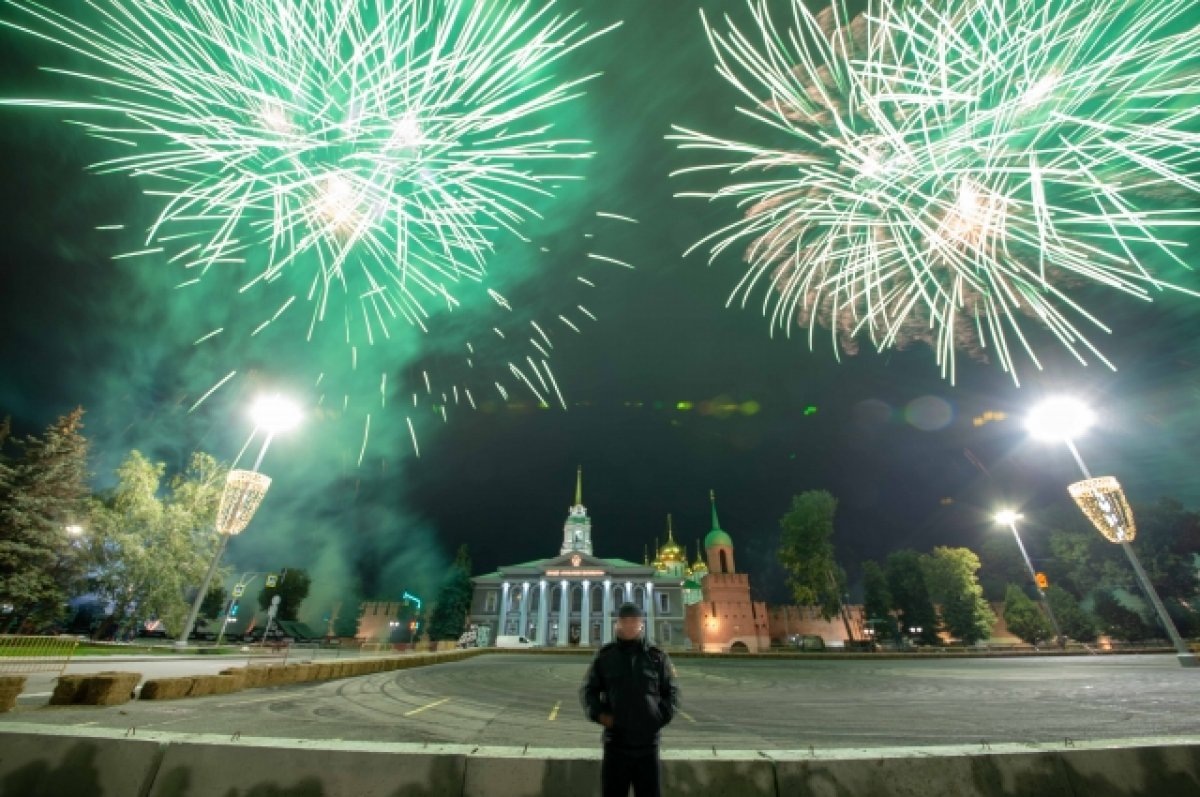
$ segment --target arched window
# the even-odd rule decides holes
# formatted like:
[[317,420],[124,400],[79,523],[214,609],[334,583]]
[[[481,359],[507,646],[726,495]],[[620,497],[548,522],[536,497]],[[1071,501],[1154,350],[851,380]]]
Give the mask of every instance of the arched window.
[[730,572],[728,564],[727,556],[726,551],[722,549],[719,551],[720,567],[720,572],[725,573]]

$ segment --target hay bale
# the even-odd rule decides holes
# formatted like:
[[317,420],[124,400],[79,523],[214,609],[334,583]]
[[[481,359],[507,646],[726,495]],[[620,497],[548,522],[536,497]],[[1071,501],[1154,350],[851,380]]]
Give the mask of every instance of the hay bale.
[[50,700],[50,705],[72,705],[76,704],[81,693],[84,680],[86,676],[80,675],[63,675],[58,677],[55,689]]
[[78,696],[78,702],[88,705],[100,705],[104,706],[119,705],[130,701],[133,696],[133,691],[142,678],[140,673],[112,671],[85,677],[81,692]]
[[265,686],[276,686],[289,684],[291,676],[286,665],[269,665],[265,668],[266,672]]
[[192,687],[188,694],[189,697],[198,697],[216,694],[217,686],[217,679],[222,676],[217,675],[200,675],[192,678]]
[[247,687],[248,673],[246,668],[229,668],[224,670],[220,671],[219,675],[224,676],[232,680],[235,685],[229,691],[240,691]]
[[4,676],[0,678],[0,713],[6,712],[11,710],[15,707],[17,698],[23,689],[26,681],[25,676]]
[[269,674],[268,667],[255,665],[244,668],[245,676],[245,688],[259,688],[267,685],[267,681]]
[[304,683],[316,680],[316,676],[318,669],[317,665],[309,663],[297,664],[289,665],[293,672],[293,683]]
[[173,678],[162,678],[149,680],[143,685],[140,695],[140,700],[167,700],[178,699],[188,696],[191,690],[193,679],[189,677],[177,677]]
[[219,674],[215,677],[215,689],[214,694],[220,695],[229,694],[236,692],[241,691],[244,685],[244,677],[237,675],[231,675]]

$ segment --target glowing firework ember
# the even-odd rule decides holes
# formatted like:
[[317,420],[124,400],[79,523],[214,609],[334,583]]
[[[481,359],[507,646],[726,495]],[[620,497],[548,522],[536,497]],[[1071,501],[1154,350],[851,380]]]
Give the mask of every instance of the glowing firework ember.
[[128,152],[94,165],[97,171],[139,177],[162,205],[139,255],[164,253],[191,271],[193,280],[214,269],[238,272],[244,287],[290,277],[304,285],[294,292],[311,300],[310,336],[337,297],[346,303],[347,336],[370,343],[398,319],[423,327],[431,308],[456,305],[456,283],[481,280],[494,237],[536,215],[535,202],[550,195],[550,182],[572,178],[554,165],[587,156],[585,141],[553,136],[545,112],[577,97],[587,77],[560,81],[551,72],[563,57],[601,34],[545,5],[417,0],[334,2],[327,0],[97,0],[81,10],[89,21],[26,0],[8,0],[15,12],[2,24],[59,45],[88,61],[87,71],[61,70],[87,88],[86,100],[27,100],[7,102],[78,112],[88,133],[120,144]]
[[739,111],[763,127],[763,144],[728,140],[676,126],[679,147],[720,153],[718,161],[675,172],[718,171],[734,177],[716,190],[681,195],[736,201],[745,215],[701,241],[714,258],[729,248],[744,250],[748,271],[729,299],[746,302],[756,288],[767,287],[763,307],[774,326],[790,329],[793,318],[807,328],[811,346],[816,324],[828,327],[848,352],[861,335],[881,349],[923,339],[933,345],[944,374],[953,379],[955,347],[981,354],[986,348],[1016,380],[1010,334],[1038,365],[1033,343],[1022,329],[1030,322],[1044,326],[1083,363],[1088,350],[1111,366],[1076,326],[1081,321],[1108,333],[1104,323],[1081,305],[1082,291],[1095,284],[1148,300],[1152,289],[1179,289],[1149,270],[1152,261],[1189,268],[1171,232],[1200,225],[1196,209],[1200,178],[1200,34],[1197,2],[969,0],[911,4],[873,0],[865,13],[852,19],[839,1],[816,15],[794,0],[787,26],[772,18],[765,0],[748,3],[756,26],[747,34],[727,19],[723,32],[703,20],[722,75],[751,102]]
[[[591,157],[586,140],[557,133],[563,106],[578,98],[592,74],[559,78],[566,57],[616,26],[590,31],[575,13],[557,13],[554,2],[468,2],[461,0],[94,0],[63,9],[25,0],[6,0],[5,27],[53,44],[72,60],[70,68],[51,69],[80,90],[73,98],[0,101],[9,106],[57,109],[69,113],[86,132],[116,148],[116,156],[93,165],[95,172],[133,176],[156,203],[155,218],[138,250],[117,256],[169,263],[186,270],[180,284],[195,303],[220,303],[213,325],[198,332],[198,352],[225,352],[233,357],[188,403],[193,410],[255,366],[243,348],[271,326],[278,334],[266,358],[273,372],[309,368],[323,413],[356,419],[361,425],[360,463],[373,427],[385,415],[406,426],[417,449],[414,416],[446,418],[447,407],[474,406],[484,390],[507,400],[508,388],[528,389],[539,403],[566,405],[549,364],[554,326],[576,333],[593,315],[585,306],[559,310],[540,325],[526,312],[515,313],[503,294],[543,268],[570,271],[564,251],[540,256],[524,230],[563,181],[580,178],[575,161]],[[466,361],[467,378],[431,377],[418,345],[391,341],[395,325],[433,332],[428,357]],[[472,339],[503,365],[502,376],[480,367]],[[335,353],[286,344],[300,339],[336,343]],[[476,323],[473,333],[450,314],[466,310]],[[582,270],[601,256],[574,257]]]

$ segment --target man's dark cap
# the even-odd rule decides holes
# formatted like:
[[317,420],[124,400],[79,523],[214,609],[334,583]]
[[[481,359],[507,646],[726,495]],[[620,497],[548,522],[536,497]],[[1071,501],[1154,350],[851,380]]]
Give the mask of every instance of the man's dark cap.
[[641,608],[635,604],[627,602],[621,605],[618,610],[618,618],[634,617],[641,618],[645,616]]

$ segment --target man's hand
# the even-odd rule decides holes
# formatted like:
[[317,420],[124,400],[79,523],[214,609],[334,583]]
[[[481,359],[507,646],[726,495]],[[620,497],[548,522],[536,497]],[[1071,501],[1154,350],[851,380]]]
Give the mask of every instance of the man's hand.
[[598,722],[606,728],[610,729],[612,728],[614,719],[612,714],[606,713],[601,713],[598,718]]

